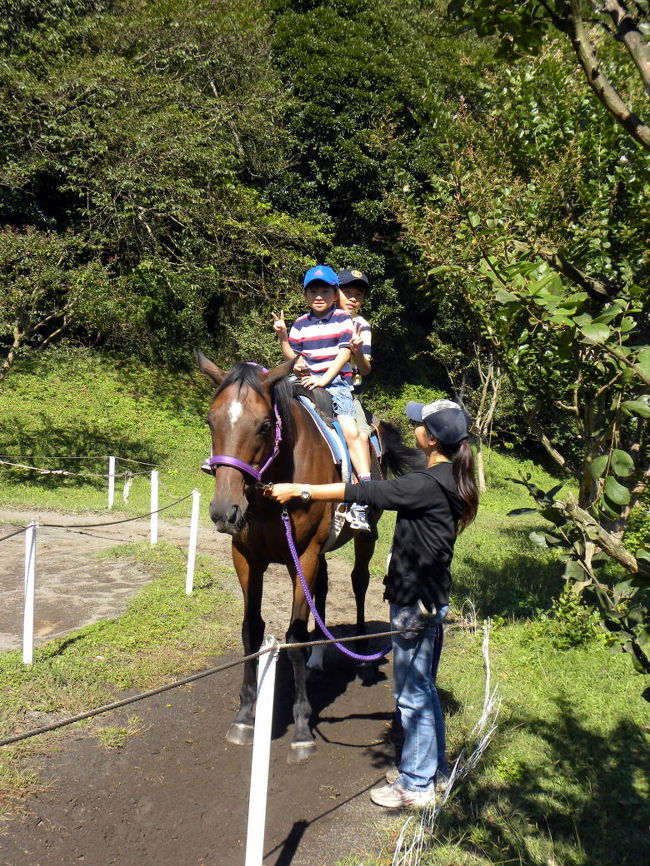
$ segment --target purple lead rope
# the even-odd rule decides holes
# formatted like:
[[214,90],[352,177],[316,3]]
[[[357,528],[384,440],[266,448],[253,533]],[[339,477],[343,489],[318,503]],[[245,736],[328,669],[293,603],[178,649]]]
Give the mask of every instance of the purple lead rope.
[[283,509],[282,514],[282,519],[285,526],[285,530],[288,544],[303,591],[314,619],[326,637],[334,642],[334,643],[340,651],[352,658],[359,661],[374,661],[379,659],[386,655],[392,648],[392,644],[388,646],[381,651],[374,654],[364,655],[356,653],[337,641],[328,629],[317,611],[315,604],[307,586],[305,578],[301,568],[292,535],[291,523],[287,509]]

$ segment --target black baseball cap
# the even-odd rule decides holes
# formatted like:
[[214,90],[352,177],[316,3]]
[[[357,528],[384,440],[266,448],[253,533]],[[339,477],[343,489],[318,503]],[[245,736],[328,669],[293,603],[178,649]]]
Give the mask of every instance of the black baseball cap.
[[370,283],[364,272],[356,269],[344,269],[339,271],[338,276],[339,286],[342,287],[355,283],[361,284],[366,294],[370,294]]
[[405,410],[407,417],[415,421],[422,422],[430,434],[442,444],[453,446],[458,444],[469,436],[467,418],[466,414],[458,404],[449,400],[441,399],[428,404],[411,401],[406,405]]

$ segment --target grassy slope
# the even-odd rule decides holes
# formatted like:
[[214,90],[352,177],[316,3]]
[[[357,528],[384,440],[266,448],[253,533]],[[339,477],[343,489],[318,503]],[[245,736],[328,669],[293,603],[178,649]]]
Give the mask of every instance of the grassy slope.
[[[188,493],[195,486],[208,495],[212,480],[197,468],[209,451],[208,429],[203,423],[211,390],[201,375],[174,374],[100,359],[88,352],[59,350],[32,364],[22,364],[0,388],[0,454],[23,456],[16,462],[73,472],[108,473],[106,454],[160,465],[160,506]],[[106,509],[108,480],[43,475],[0,467],[0,502],[6,505],[52,507],[62,509]],[[116,481],[115,510],[133,514],[149,512],[149,467],[119,459],[115,471],[144,473],[134,475],[127,504],[123,504],[123,479]],[[187,502],[167,512],[167,516],[186,516],[190,510]],[[50,456],[83,457],[87,459],[43,460]]]
[[[628,661],[596,643],[563,652],[554,648],[551,630],[525,618],[561,591],[558,565],[526,539],[533,525],[527,517],[505,518],[507,510],[527,504],[525,490],[504,480],[529,470],[537,484],[551,486],[555,481],[536,467],[493,453],[487,468],[490,489],[483,498],[478,521],[459,539],[455,564],[455,609],[468,597],[482,614],[500,615],[492,641],[494,675],[504,696],[498,735],[482,763],[452,799],[423,862],[431,864],[630,864],[643,862],[642,835],[649,821],[643,812],[643,761],[648,759],[646,705],[640,698],[641,680],[631,673]],[[166,464],[161,474],[161,505],[197,485],[207,494],[211,480],[195,470],[209,446],[203,421],[209,390],[197,377],[167,375],[132,366],[124,367],[78,352],[50,354],[46,364],[19,368],[0,393],[0,453],[35,455],[116,455]],[[52,713],[70,713],[113,697],[122,687],[145,688],[166,678],[171,671],[201,667],[208,655],[219,650],[228,632],[217,619],[228,598],[203,565],[191,603],[182,593],[184,562],[177,550],[127,547],[113,554],[134,556],[147,563],[156,576],[120,620],[99,624],[36,650],[34,668],[24,672],[17,652],[0,657],[0,686],[4,697],[0,728],[11,731],[32,710],[29,724]],[[449,720],[449,753],[455,754],[468,740],[482,703],[483,673],[478,638],[458,630],[450,634],[441,665],[440,685]],[[0,503],[70,509],[105,508],[105,481],[73,480],[0,471]],[[0,794],[30,785],[18,758],[29,746],[0,750]],[[148,483],[136,477],[125,513],[148,512]],[[376,577],[382,575],[392,517],[384,515],[381,542],[372,568]],[[187,502],[171,512],[187,516]],[[56,466],[77,469],[77,462],[70,461]],[[112,732],[116,744],[125,732]]]

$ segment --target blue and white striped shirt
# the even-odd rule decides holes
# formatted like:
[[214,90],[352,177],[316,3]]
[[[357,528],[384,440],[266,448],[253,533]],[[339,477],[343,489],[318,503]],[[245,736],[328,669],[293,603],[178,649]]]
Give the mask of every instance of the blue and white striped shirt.
[[[289,333],[289,343],[294,353],[302,355],[312,374],[317,376],[325,374],[342,348],[349,348],[349,341],[354,332],[353,320],[343,311],[334,306],[320,318],[309,312],[299,317],[293,324]],[[351,364],[347,361],[340,373],[343,378],[350,380],[353,374]]]

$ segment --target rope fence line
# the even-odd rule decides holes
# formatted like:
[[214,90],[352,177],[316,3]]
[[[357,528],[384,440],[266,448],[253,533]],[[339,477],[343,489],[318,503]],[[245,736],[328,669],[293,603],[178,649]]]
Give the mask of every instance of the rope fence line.
[[[87,456],[67,455],[53,455],[53,456],[25,454],[11,455],[2,454],[1,457],[5,458],[9,456],[13,459],[50,460],[98,460],[105,461],[112,455]],[[129,462],[152,467],[160,467],[160,464],[152,463],[132,458],[115,457],[122,462]]]
[[[154,511],[128,518],[114,521],[94,524],[55,524],[37,523],[39,529],[59,529],[69,531],[82,530],[86,528],[96,528],[127,523],[145,519],[153,515],[167,510],[192,497],[192,492]],[[5,536],[0,537],[0,542],[4,541],[27,531],[30,526],[25,526]],[[86,533],[80,531],[76,534],[82,534],[93,535],[90,533]],[[103,536],[94,536],[100,538]]]
[[186,500],[192,497],[193,493],[189,493],[167,505],[153,511],[133,517],[108,522],[92,524],[46,524],[48,523],[39,524],[39,528],[51,528],[71,530],[75,529],[96,528],[127,523],[145,519],[150,516],[165,511]]
[[[37,532],[44,529],[54,533],[76,533],[89,536],[94,534],[88,530],[125,524],[149,519],[149,542],[152,546],[158,542],[158,515],[190,499],[192,500],[185,581],[185,589],[187,596],[193,593],[197,541],[198,543],[200,492],[195,488],[189,493],[176,499],[164,506],[158,508],[157,472],[153,470],[152,478],[151,508],[149,512],[122,519],[93,523],[71,524],[41,523],[34,519],[27,525],[0,538],[0,542],[21,534],[25,534],[24,580],[23,591],[23,664],[27,665],[32,664],[34,644],[34,611],[36,596],[36,557],[37,547],[36,540]],[[108,536],[108,540],[119,543],[120,539],[115,539]],[[125,543],[133,543],[134,538],[128,538]]]
[[4,541],[18,535],[27,531],[29,527],[25,526],[7,535],[0,537],[0,542]]
[[204,670],[114,702],[75,715],[41,727],[0,739],[0,746],[9,745],[108,712],[207,677],[224,671],[236,666],[258,658],[270,652],[301,648],[306,648],[325,645],[391,636],[403,633],[404,629],[340,638],[335,640],[325,639],[306,642],[277,643],[273,645],[266,645],[256,652],[227,663]]
[[126,479],[134,476],[149,475],[148,470],[139,471],[135,471],[128,470],[124,472],[112,475],[109,473],[82,473],[59,469],[46,469],[25,464],[11,462],[4,460],[0,460],[0,467],[9,467],[9,471],[16,469],[31,471],[44,475],[51,475],[90,478],[121,478]]
[[[5,459],[10,455],[0,455],[0,467],[7,467],[9,472],[13,469],[34,471],[43,474],[54,474],[66,476],[97,478],[107,478],[112,476],[108,473],[77,473],[65,470],[52,470],[26,464],[13,462],[20,459],[43,460],[106,460],[110,457],[51,456],[11,455],[11,460]],[[191,471],[196,472],[201,471],[200,467],[195,465],[189,466],[181,466],[157,464],[144,461],[116,456],[115,461],[120,462],[132,463],[164,471],[179,471],[186,472]],[[115,473],[113,477],[120,478],[133,476],[148,475],[150,470],[127,470],[120,473]]]

